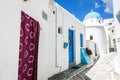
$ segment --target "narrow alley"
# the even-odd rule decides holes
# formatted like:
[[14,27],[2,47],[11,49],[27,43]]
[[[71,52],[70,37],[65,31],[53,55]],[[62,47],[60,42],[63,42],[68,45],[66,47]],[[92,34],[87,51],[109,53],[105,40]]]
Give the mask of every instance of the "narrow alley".
[[0,22],[1,27],[0,32],[0,65],[0,80],[120,80],[120,0],[68,0],[70,1],[64,0],[11,0],[13,1],[7,0],[1,0],[0,7],[1,12],[0,15]]
[[115,59],[117,55],[117,53],[115,52],[111,52],[113,53],[105,54],[101,54],[99,58],[95,64],[91,66],[92,65],[88,65],[88,67],[84,70],[81,72],[80,72],[71,78],[70,80],[120,80],[120,75],[119,75],[115,72],[113,71],[115,71],[114,68],[115,63]]
[[113,53],[105,54],[101,54],[99,59],[96,63],[90,70],[91,71],[89,71],[85,74],[90,78],[92,79],[90,80],[120,80],[120,76],[117,75],[114,71],[114,60],[117,54],[114,52]]

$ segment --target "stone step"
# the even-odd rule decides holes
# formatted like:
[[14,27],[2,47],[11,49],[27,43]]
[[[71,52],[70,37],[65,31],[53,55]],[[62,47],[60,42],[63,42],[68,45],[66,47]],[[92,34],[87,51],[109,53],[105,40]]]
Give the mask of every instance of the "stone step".
[[62,72],[53,76],[48,79],[49,80],[68,80],[73,77],[87,68],[87,65],[80,64],[75,66],[74,66],[69,69]]

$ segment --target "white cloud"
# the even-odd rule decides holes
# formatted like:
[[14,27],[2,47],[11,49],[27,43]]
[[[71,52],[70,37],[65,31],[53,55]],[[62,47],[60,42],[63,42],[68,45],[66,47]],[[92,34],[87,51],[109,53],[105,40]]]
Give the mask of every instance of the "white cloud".
[[96,1],[95,6],[95,8],[99,8],[100,6]]
[[112,0],[102,0],[105,5],[105,9],[104,10],[105,12],[110,14],[113,13],[113,4]]

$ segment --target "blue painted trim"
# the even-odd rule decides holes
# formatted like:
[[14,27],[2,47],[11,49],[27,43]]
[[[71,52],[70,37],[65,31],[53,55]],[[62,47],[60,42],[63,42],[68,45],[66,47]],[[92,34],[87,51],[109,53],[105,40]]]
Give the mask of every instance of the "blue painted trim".
[[80,47],[83,47],[83,34],[80,34]]

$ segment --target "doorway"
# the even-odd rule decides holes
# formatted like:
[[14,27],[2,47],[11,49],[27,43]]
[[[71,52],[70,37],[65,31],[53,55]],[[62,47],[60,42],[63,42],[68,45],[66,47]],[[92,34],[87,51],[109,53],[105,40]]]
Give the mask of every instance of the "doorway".
[[74,61],[74,38],[73,31],[71,30],[68,31],[68,36],[69,48],[69,64],[73,63]]

